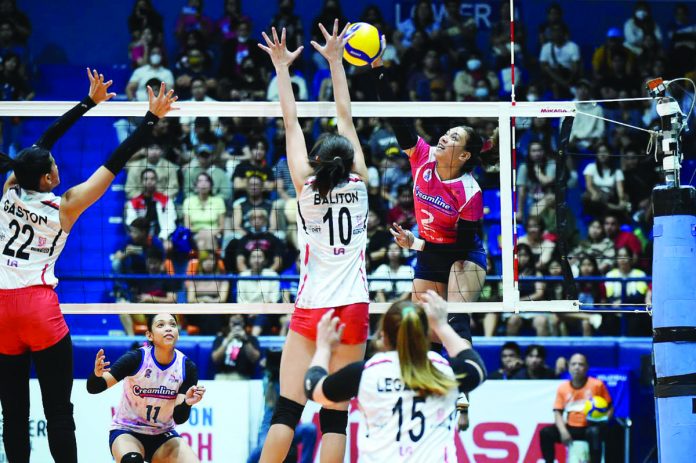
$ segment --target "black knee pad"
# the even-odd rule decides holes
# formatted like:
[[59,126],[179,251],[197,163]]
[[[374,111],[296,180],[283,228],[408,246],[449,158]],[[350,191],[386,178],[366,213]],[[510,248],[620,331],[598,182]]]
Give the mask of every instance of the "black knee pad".
[[282,424],[287,426],[294,430],[300,420],[302,414],[305,406],[282,396],[280,396],[277,402],[271,421],[271,425],[278,424]]
[[348,420],[348,410],[337,410],[322,408],[319,413],[320,427],[323,434],[328,433],[333,433],[346,435],[346,431]]
[[143,456],[136,452],[131,452],[127,454],[126,454],[121,458],[120,463],[144,463],[144,461]]

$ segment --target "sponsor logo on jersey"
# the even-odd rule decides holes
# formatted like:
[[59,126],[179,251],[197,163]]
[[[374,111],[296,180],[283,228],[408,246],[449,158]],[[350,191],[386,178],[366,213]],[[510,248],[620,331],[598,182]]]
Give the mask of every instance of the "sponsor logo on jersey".
[[426,169],[423,174],[423,179],[427,182],[429,182],[431,180],[432,176],[432,169]]
[[177,391],[173,389],[170,389],[165,386],[160,386],[156,388],[144,388],[135,384],[132,389],[133,394],[138,397],[145,398],[168,399],[175,399],[177,395]]
[[35,252],[48,254],[50,251],[50,249],[48,248],[30,247],[30,250]]
[[47,241],[46,237],[38,237],[38,242],[37,240],[38,247],[43,247],[46,245]]
[[322,198],[318,193],[314,195],[314,205],[327,204],[357,203],[359,201],[359,197],[358,192],[350,192],[346,193],[329,193],[326,198]]
[[309,225],[307,228],[310,233],[321,233],[322,227],[319,225]]
[[16,205],[8,200],[6,200],[4,204],[4,211],[10,214],[14,215],[19,218],[27,219],[35,224],[47,224],[48,220],[47,216],[41,216],[35,213]]
[[146,378],[150,378],[151,376],[152,370],[149,368],[148,367],[145,371],[144,376]]
[[452,206],[447,203],[441,196],[437,195],[431,195],[424,192],[419,188],[421,187],[416,186],[415,191],[415,196],[420,200],[426,203],[430,204],[439,210],[449,215],[454,215],[457,213]]

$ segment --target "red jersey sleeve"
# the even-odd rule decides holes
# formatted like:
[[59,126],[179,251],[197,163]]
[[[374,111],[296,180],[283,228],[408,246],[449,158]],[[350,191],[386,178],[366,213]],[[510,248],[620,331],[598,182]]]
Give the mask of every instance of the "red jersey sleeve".
[[483,203],[482,197],[482,193],[479,189],[474,195],[462,208],[460,212],[459,216],[462,220],[471,221],[477,221],[482,219]]

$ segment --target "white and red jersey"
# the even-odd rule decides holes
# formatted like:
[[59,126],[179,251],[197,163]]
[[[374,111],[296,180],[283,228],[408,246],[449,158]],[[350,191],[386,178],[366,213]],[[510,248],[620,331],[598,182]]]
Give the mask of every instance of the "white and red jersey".
[[[457,462],[454,440],[456,425],[456,401],[459,393],[456,386],[442,396],[431,395],[422,397],[406,387],[402,380],[398,355],[396,351],[377,353],[365,365],[362,373],[357,397],[360,408],[365,418],[365,429],[360,430],[358,445],[361,462],[369,463],[400,462],[427,463]],[[440,371],[454,380],[455,376],[449,362],[435,352],[429,352],[428,356],[433,365]]]
[[63,249],[68,235],[61,228],[59,215],[61,198],[49,192],[40,192],[25,190],[15,184],[2,197],[2,212],[0,212],[0,289],[14,289],[40,285],[56,286],[58,281],[54,274],[55,263]]
[[369,303],[369,295],[365,267],[365,254],[367,239],[366,228],[368,212],[368,195],[366,186],[362,179],[351,173],[347,181],[338,185],[323,199],[312,187],[314,176],[308,179],[298,198],[298,242],[301,253],[300,281],[295,306],[299,308],[331,308],[356,303]]
[[180,351],[175,349],[174,360],[168,365],[160,365],[154,357],[154,348],[150,346],[140,347],[142,351],[142,361],[138,370],[132,375],[123,378],[123,395],[112,421],[111,430],[127,430],[139,433],[151,435],[164,433],[176,427],[173,417],[174,408],[180,389],[186,378],[186,370],[185,366],[186,356]]
[[466,173],[459,177],[451,180],[441,180],[436,170],[435,148],[428,145],[420,136],[410,156],[410,161],[414,184],[414,203],[419,235],[428,242],[440,244],[451,244],[457,242],[457,223],[459,219],[475,222],[483,219],[483,209],[482,192],[477,182],[470,173]]

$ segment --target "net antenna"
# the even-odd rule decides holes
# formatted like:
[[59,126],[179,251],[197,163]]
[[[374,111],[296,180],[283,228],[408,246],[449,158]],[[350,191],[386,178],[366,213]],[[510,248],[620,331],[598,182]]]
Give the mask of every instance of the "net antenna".
[[692,95],[692,103],[688,114],[684,114],[677,100],[668,94],[669,87],[673,82],[684,81],[690,82],[696,94],[696,86],[692,80],[687,78],[682,78],[666,81],[659,77],[647,82],[646,87],[651,98],[656,100],[656,111],[660,119],[660,128],[651,139],[648,151],[653,148],[656,161],[661,157],[663,167],[665,174],[667,186],[679,188],[680,184],[680,172],[683,156],[681,139],[683,132],[688,131],[688,120],[693,112],[696,95]]

